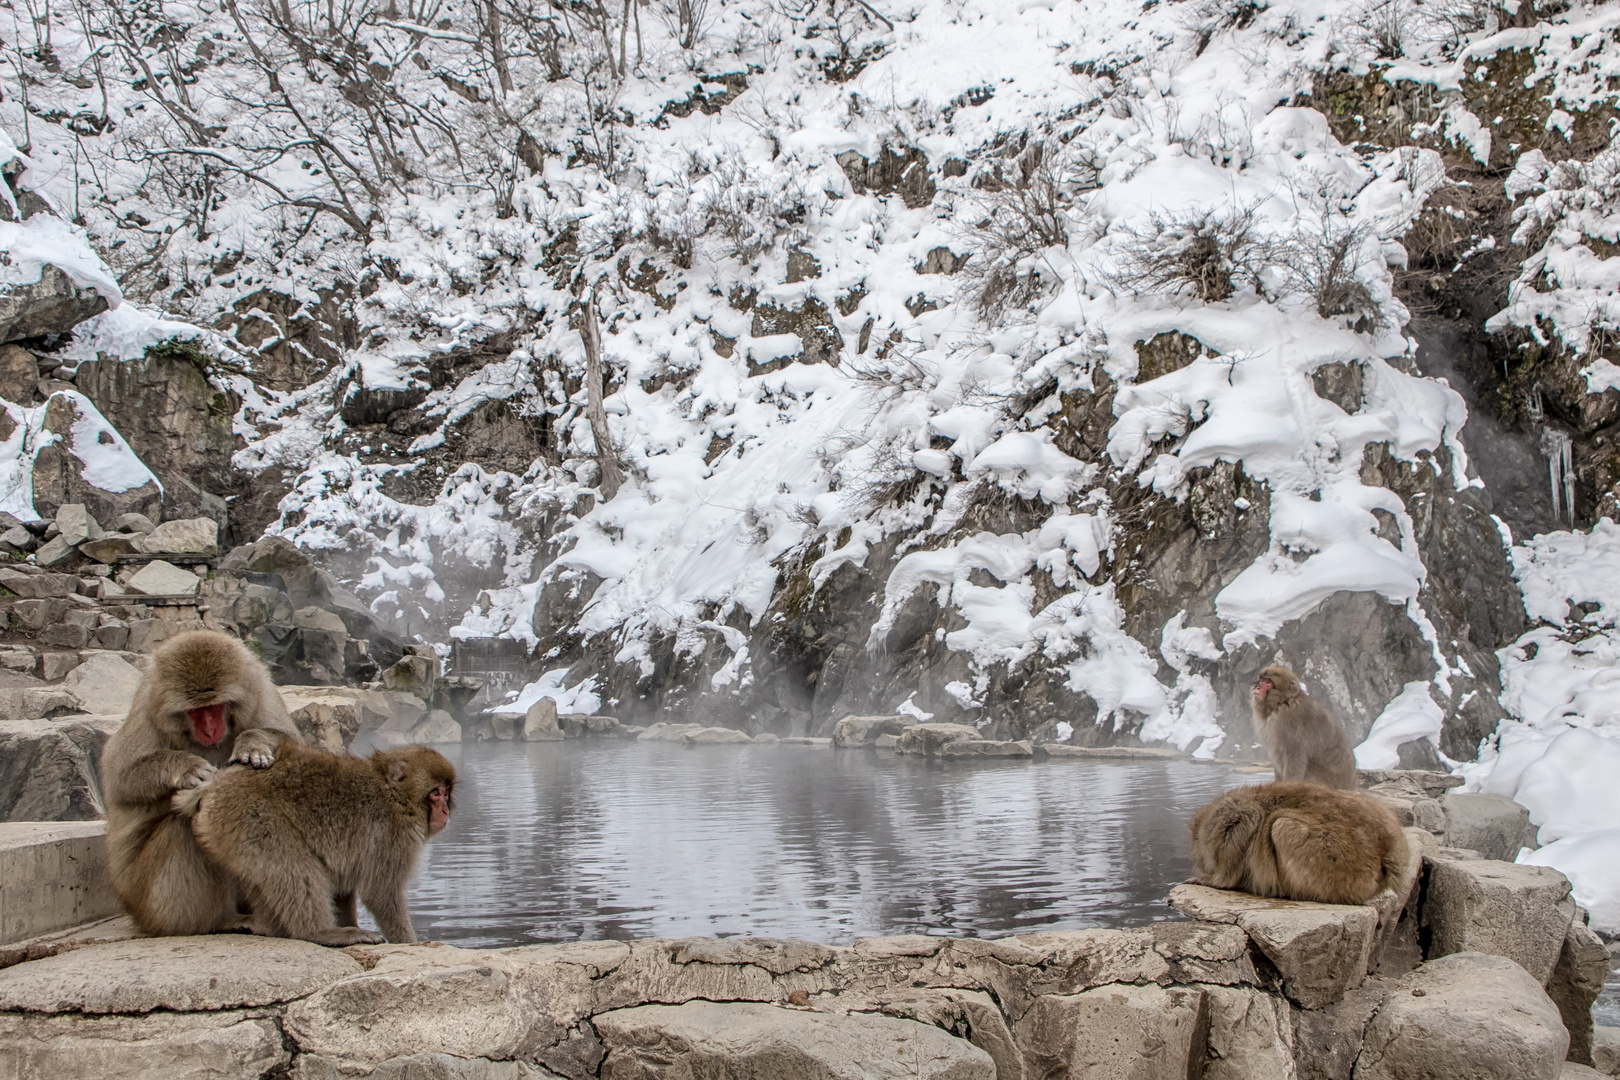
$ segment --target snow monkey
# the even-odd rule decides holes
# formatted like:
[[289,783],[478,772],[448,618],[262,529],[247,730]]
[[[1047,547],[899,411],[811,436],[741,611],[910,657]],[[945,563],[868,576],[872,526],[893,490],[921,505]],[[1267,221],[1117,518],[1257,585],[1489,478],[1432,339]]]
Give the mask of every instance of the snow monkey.
[[1358,792],[1343,792],[1308,783],[1284,782],[1233,789],[1199,810],[1191,820],[1191,844],[1197,883],[1217,888],[1244,891],[1259,896],[1329,903],[1362,904],[1402,878],[1413,855],[1393,814],[1374,797]]
[[1294,674],[1282,666],[1268,666],[1260,672],[1253,689],[1252,705],[1257,733],[1269,752],[1276,780],[1303,780],[1345,790],[1355,790],[1358,785],[1354,757],[1346,734],[1324,707],[1306,694]]
[[[231,768],[219,773],[209,784],[175,795],[175,810],[191,817],[196,839],[208,856],[236,877],[252,907],[254,932],[337,946],[380,943],[384,938],[354,926],[352,898],[357,892],[390,943],[417,941],[406,903],[406,887],[424,843],[446,826],[453,809],[455,770],[439,752],[418,745],[377,752],[365,758],[287,743],[277,751],[277,762],[268,769]],[[341,920],[333,897],[340,898]]]
[[240,926],[235,885],[228,875],[208,863],[194,839],[190,823],[174,814],[171,803],[174,793],[204,784],[227,762],[241,762],[261,770],[273,762],[278,742],[300,743],[300,736],[263,664],[236,639],[214,630],[183,633],[161,644],[137,689],[128,717],[106,746],[101,768],[107,811],[109,863],[115,889],[125,909],[142,932],[158,935],[198,934]]

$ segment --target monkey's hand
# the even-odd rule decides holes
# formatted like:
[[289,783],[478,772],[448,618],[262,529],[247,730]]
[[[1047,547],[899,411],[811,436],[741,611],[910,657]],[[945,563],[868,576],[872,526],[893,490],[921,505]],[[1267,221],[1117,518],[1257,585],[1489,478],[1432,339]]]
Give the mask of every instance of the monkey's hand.
[[200,758],[193,757],[191,760],[177,770],[177,774],[173,777],[171,785],[175,790],[180,791],[201,787],[211,780],[217,771],[215,766]]
[[275,737],[267,737],[262,730],[254,729],[241,734],[234,743],[230,763],[242,763],[257,769],[267,768],[275,761]]

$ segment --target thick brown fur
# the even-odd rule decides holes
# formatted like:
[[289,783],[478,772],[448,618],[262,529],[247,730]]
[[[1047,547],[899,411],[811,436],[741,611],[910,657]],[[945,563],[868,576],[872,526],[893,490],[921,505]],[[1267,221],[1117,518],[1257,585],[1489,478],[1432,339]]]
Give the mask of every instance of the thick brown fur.
[[1280,666],[1268,666],[1259,673],[1251,702],[1257,733],[1270,754],[1276,780],[1304,780],[1343,790],[1355,790],[1358,786],[1354,755],[1344,730],[1322,705],[1308,696],[1293,673]]
[[1191,845],[1197,883],[1261,896],[1342,904],[1363,904],[1402,877],[1412,856],[1406,839],[1391,811],[1372,796],[1299,782],[1278,782],[1228,791],[1198,811],[1191,820]]
[[[281,740],[302,741],[264,665],[236,639],[213,630],[179,634],[161,645],[138,687],[127,719],[107,744],[100,768],[106,804],[110,871],[117,894],[138,928],[147,934],[170,935],[205,933],[240,925],[235,885],[228,875],[208,863],[195,842],[189,822],[173,814],[172,795],[207,782],[216,769],[232,761],[267,767]],[[189,712],[222,706],[223,735],[213,746],[199,743]]]
[[390,943],[417,941],[406,903],[405,889],[424,843],[446,822],[453,807],[454,769],[442,755],[421,745],[376,752],[367,759],[304,746],[284,745],[269,769],[231,768],[220,773],[210,784],[175,796],[176,810],[190,815],[198,842],[209,856],[238,879],[252,907],[255,932],[339,946],[379,941],[376,936],[353,926],[352,906],[345,906],[342,927],[332,899],[359,896]]

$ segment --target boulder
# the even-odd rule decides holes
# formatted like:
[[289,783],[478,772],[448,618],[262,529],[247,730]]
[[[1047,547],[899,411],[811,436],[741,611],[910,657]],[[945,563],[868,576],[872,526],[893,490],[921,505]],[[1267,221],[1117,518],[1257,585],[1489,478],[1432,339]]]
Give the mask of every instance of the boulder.
[[20,556],[35,550],[38,545],[38,540],[23,526],[19,525],[10,527],[0,534],[0,549],[6,553]]
[[1593,1063],[1596,1070],[1605,1075],[1612,1077],[1620,1077],[1620,1028],[1597,1026],[1593,1032]]
[[447,711],[434,709],[429,711],[426,717],[408,732],[410,742],[417,744],[433,744],[460,743],[463,735],[461,726]]
[[1244,931],[1282,976],[1284,994],[1306,1009],[1318,1009],[1338,1000],[1363,981],[1370,965],[1380,920],[1378,911],[1370,905],[1333,905],[1271,899],[1184,883],[1172,889],[1168,901],[1184,914],[1200,920],[1235,924]]
[[91,714],[123,716],[127,714],[142,675],[141,671],[118,654],[102,651],[89,652],[64,678],[62,689],[73,697],[80,711]]
[[1559,1075],[1559,1080],[1606,1080],[1607,1075],[1592,1067],[1566,1060]]
[[590,715],[583,718],[584,734],[593,737],[618,738],[623,736],[624,728],[616,717],[602,715]]
[[64,566],[77,554],[76,549],[63,536],[59,535],[39,546],[35,553],[35,565],[44,568]]
[[425,657],[412,655],[403,657],[382,673],[382,681],[387,690],[410,693],[425,700],[432,696],[434,681],[439,673],[439,662]]
[[1395,980],[1375,976],[1333,1004],[1317,1010],[1295,1010],[1293,1042],[1297,1075],[1302,1080],[1351,1080],[1356,1061],[1362,1050],[1367,1025],[1387,998]]
[[680,724],[659,722],[648,726],[644,732],[638,737],[638,741],[657,742],[684,742],[685,736],[689,731],[699,730],[702,726],[697,724]]
[[136,544],[130,538],[115,535],[85,542],[78,547],[79,553],[87,558],[106,565],[116,564],[120,556],[137,552]]
[[1026,740],[1016,741],[1006,741],[971,739],[964,739],[947,743],[941,747],[940,754],[944,757],[1032,757],[1034,752],[1032,743]]
[[144,514],[136,513],[126,513],[119,516],[115,522],[115,530],[122,533],[133,533],[143,536],[154,531],[156,527],[153,521]]
[[522,738],[526,741],[553,741],[562,740],[565,736],[558,723],[558,716],[555,699],[550,697],[542,697],[529,708],[523,717]]
[[1039,996],[1015,1024],[1015,1036],[1024,1053],[1026,1075],[1061,1080],[1090,1080],[1094,1078],[1169,1080],[1197,1075],[1206,1053],[1209,1024],[1208,1004],[1201,988],[1119,985],[1100,986],[1077,994]]
[[163,521],[141,539],[142,550],[147,553],[158,554],[183,554],[213,556],[218,553],[218,523],[208,517],[199,517]]
[[314,606],[307,606],[293,612],[293,625],[300,629],[325,631],[346,638],[348,634],[345,624],[336,614]]
[[1200,1080],[1297,1080],[1294,1027],[1288,1003],[1272,995],[1249,987],[1203,986],[1209,1015],[1207,1043],[1208,1055],[1202,1065]]
[[899,735],[894,751],[904,754],[924,754],[937,757],[945,744],[968,739],[977,740],[981,738],[978,729],[970,725],[943,723],[923,723],[909,726]]
[[[241,935],[202,936],[122,941],[93,946],[0,970],[0,1009],[94,1014],[145,1013],[157,1010],[188,1012],[266,1006],[294,1000],[339,980],[362,972],[362,965],[344,952],[297,940]],[[108,978],[108,971],[118,971],[118,978]]]
[[1047,743],[1042,745],[1041,750],[1049,757],[1057,759],[1098,760],[1114,760],[1184,759],[1188,756],[1173,748],[1166,747],[1118,746],[1079,746]]
[[77,652],[48,652],[42,654],[40,658],[41,678],[48,682],[56,682],[82,663],[83,655]]
[[995,1080],[993,1059],[983,1050],[930,1025],[887,1016],[827,1014],[757,1003],[692,1001],[682,1005],[646,1005],[600,1013],[592,1019],[606,1053],[600,1068],[601,1080],[655,1080],[670,1076],[769,1077],[773,1080],[899,1080],[903,1077],[942,1080]]
[[[442,1054],[415,1054],[389,1058],[379,1063],[366,1074],[366,1080],[562,1080],[556,1074],[540,1066],[521,1061],[496,1061],[481,1057],[468,1058]],[[296,1074],[299,1080],[346,1080],[353,1075],[339,1059],[305,1054],[300,1056]]]
[[153,596],[195,595],[201,582],[195,574],[163,560],[155,560],[145,565],[123,584],[130,593]]
[[74,575],[54,573],[24,573],[8,567],[0,568],[0,585],[22,599],[63,598],[74,594],[77,590],[78,579]]
[[849,715],[836,722],[832,735],[833,745],[840,748],[861,748],[869,746],[880,735],[898,735],[911,721],[898,715]]
[[1485,859],[1512,862],[1522,847],[1536,847],[1535,828],[1530,822],[1528,809],[1504,797],[1486,794],[1462,794],[1450,793],[1439,799],[1446,821],[1446,841],[1448,846],[1475,850]]
[[105,535],[99,524],[82,503],[68,503],[59,507],[55,516],[55,522],[60,530],[59,538],[75,547],[87,541],[100,539]]
[[1552,868],[1485,860],[1455,860],[1425,857],[1426,882],[1421,924],[1428,930],[1428,956],[1432,958],[1460,952],[1482,952],[1514,960],[1544,986],[1558,961],[1576,909],[1567,878]]
[[1444,1077],[1466,1077],[1470,1080],[1558,1080],[1569,1041],[1556,1008],[1535,977],[1506,957],[1463,951],[1432,960],[1400,979],[1368,1026],[1354,1074],[1355,1080],[1433,1080]]
[[31,405],[35,398],[35,386],[40,377],[38,362],[30,352],[14,344],[8,344],[0,348],[0,399],[21,405]]
[[1592,1066],[1594,1029],[1591,1008],[1604,987],[1610,968],[1610,956],[1604,942],[1579,917],[1571,924],[1547,988],[1548,994],[1558,1008],[1570,1038],[1568,1060]]
[[77,699],[64,689],[55,687],[0,688],[0,721],[15,721],[32,720],[72,713],[80,711]]
[[702,745],[736,743],[751,743],[752,739],[742,731],[723,727],[713,726],[711,727],[701,727],[685,733],[682,740],[686,745]]
[[52,264],[43,264],[36,281],[11,284],[0,294],[0,341],[8,343],[49,334],[67,334],[73,326],[108,309],[108,300],[95,290],[79,286],[62,270]]
[[369,692],[337,687],[318,687],[298,686],[279,688],[282,699],[299,731],[310,744],[338,752],[345,751],[368,719],[364,701]]
[[91,820],[105,816],[97,772],[104,745],[121,724],[121,718],[89,717],[81,720],[22,720],[0,721],[0,821],[37,822]]
[[74,1080],[220,1080],[227,1077],[285,1076],[292,1056],[273,1017],[239,1011],[201,1013],[157,1013],[140,1016],[34,1016],[24,1013],[0,1014],[0,1068],[17,1077],[70,1077]]

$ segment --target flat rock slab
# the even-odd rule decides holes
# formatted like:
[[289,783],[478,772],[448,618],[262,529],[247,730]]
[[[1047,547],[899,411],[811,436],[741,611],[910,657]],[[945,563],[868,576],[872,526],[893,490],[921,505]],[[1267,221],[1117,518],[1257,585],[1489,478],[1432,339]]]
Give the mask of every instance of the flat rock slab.
[[61,688],[73,696],[81,710],[89,714],[126,716],[143,673],[115,652],[87,652],[83,661],[67,673]]
[[218,549],[217,542],[218,526],[211,518],[198,518],[166,521],[157,526],[142,539],[141,546],[145,553],[216,555]]
[[0,1009],[48,1013],[129,1014],[155,1011],[195,1012],[270,1005],[303,997],[337,980],[362,973],[361,964],[343,952],[301,941],[240,935],[125,940],[78,950],[0,970]]
[[1033,744],[1026,740],[1009,741],[966,739],[948,743],[941,747],[941,757],[1033,757]]
[[753,741],[751,737],[739,730],[721,727],[702,727],[685,733],[682,740],[685,745],[699,745],[749,743]]
[[1485,860],[1450,860],[1426,857],[1427,882],[1422,920],[1431,933],[1428,954],[1432,957],[1471,951],[1506,957],[1518,963],[1540,984],[1545,985],[1559,957],[1576,909],[1567,878],[1552,868]]
[[1042,749],[1049,758],[1060,759],[1121,760],[1170,759],[1186,759],[1187,755],[1172,748],[1158,747],[1110,746],[1094,747],[1059,744],[1044,744]]
[[1430,961],[1399,980],[1369,1025],[1354,1073],[1356,1080],[1429,1080],[1452,1076],[1472,1080],[1559,1080],[1568,1043],[1557,1008],[1532,976],[1510,959],[1476,952],[1463,952]]
[[897,1080],[922,1077],[932,1080],[996,1080],[995,1064],[986,1052],[935,1027],[904,1019],[864,1014],[835,1015],[754,1003],[720,1003],[696,1001],[677,1006],[647,1005],[601,1013],[593,1021],[607,1051],[600,1070],[601,1080],[657,1080],[672,1076],[770,1077],[774,1080]]
[[923,723],[910,726],[899,734],[895,749],[899,753],[938,755],[947,743],[965,740],[979,740],[981,736],[977,728],[970,725],[947,723]]
[[1168,1080],[1201,1075],[1209,1028],[1209,1009],[1201,988],[1121,985],[1109,985],[1071,995],[1039,997],[1015,1025],[1015,1036],[1024,1053],[1026,1075],[1061,1080]]
[[163,560],[156,560],[147,564],[124,584],[130,592],[151,596],[196,595],[201,580],[194,574]]
[[0,1013],[0,1076],[73,1080],[223,1080],[227,1078],[283,1075],[291,1057],[274,1019],[228,1011],[211,1013],[157,1014],[146,1016],[34,1016]]
[[1199,920],[1234,924],[1241,928],[1282,974],[1285,994],[1306,1009],[1320,1008],[1338,1000],[1365,979],[1380,922],[1379,911],[1370,905],[1335,905],[1272,899],[1185,883],[1172,889],[1168,902],[1184,913]]

